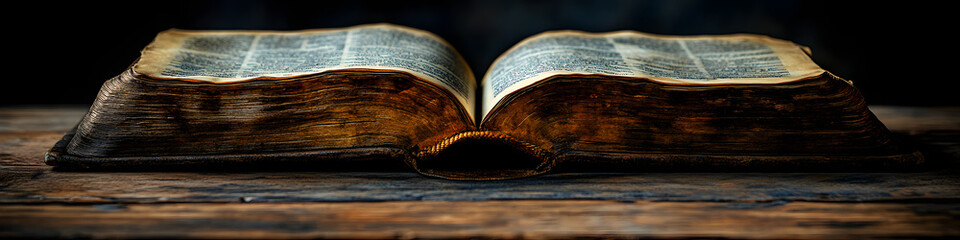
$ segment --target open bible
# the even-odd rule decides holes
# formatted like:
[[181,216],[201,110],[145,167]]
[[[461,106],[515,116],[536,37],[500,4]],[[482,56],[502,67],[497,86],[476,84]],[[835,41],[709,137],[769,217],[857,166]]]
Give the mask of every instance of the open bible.
[[810,50],[790,42],[757,35],[693,36],[663,36],[627,31],[597,34],[572,31],[547,32],[527,38],[501,55],[478,82],[465,61],[450,44],[429,32],[387,24],[373,24],[347,28],[297,31],[206,31],[170,30],[160,33],[125,72],[106,81],[85,118],[46,154],[46,163],[66,169],[165,168],[256,166],[290,166],[304,170],[324,170],[347,166],[362,169],[376,169],[386,165],[407,166],[425,175],[453,179],[504,179],[530,176],[552,171],[650,171],[691,169],[812,170],[861,169],[913,166],[923,162],[922,155],[899,144],[868,109],[866,103],[853,84],[822,69],[810,59]]

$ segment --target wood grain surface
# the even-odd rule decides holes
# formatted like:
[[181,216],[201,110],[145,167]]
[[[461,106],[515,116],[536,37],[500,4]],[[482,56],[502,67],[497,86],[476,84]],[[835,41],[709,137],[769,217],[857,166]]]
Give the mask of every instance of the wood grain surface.
[[[960,226],[960,124],[960,108],[930,108],[875,106],[870,108],[895,134],[922,150],[932,164],[919,170],[882,172],[788,172],[772,173],[744,172],[557,173],[525,179],[484,182],[453,181],[424,177],[412,172],[294,171],[173,172],[157,171],[97,172],[61,172],[43,164],[42,156],[86,111],[85,106],[0,108],[0,238],[258,238],[378,238],[533,238],[634,238],[833,239],[894,238],[960,238],[956,226]],[[71,120],[49,120],[53,117]]]
[[214,204],[210,203],[178,204],[14,205],[0,205],[0,226],[4,227],[0,237],[34,236],[39,237],[104,238],[225,238],[260,239],[264,238],[439,239],[494,238],[565,239],[573,237],[588,238],[724,238],[747,239],[843,239],[936,237],[960,235],[957,227],[960,204],[817,203],[803,202],[708,203],[674,202],[626,202],[575,200],[568,201],[534,201],[438,202],[269,203]]
[[615,173],[578,173],[552,174],[532,179],[487,182],[453,181],[423,177],[415,173],[401,172],[212,172],[195,173],[185,172],[51,172],[41,167],[5,168],[3,180],[7,183],[0,195],[0,203],[97,203],[264,202],[416,201],[471,201],[537,199],[586,199],[632,201],[707,201],[712,202],[753,201],[881,202],[902,200],[917,201],[960,201],[960,177],[955,173],[652,173],[631,174]]

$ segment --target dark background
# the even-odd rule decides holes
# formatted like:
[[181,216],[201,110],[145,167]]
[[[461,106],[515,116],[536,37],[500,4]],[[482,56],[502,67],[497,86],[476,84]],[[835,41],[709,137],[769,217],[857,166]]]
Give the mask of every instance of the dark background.
[[19,6],[8,6],[4,13],[6,51],[14,64],[5,63],[7,76],[0,101],[4,105],[45,104],[90,104],[103,81],[120,73],[138,57],[139,51],[151,41],[157,32],[171,28],[190,29],[256,29],[287,30],[344,27],[360,24],[385,22],[427,30],[447,40],[463,55],[479,78],[498,55],[524,38],[548,30],[572,29],[594,32],[626,30],[675,35],[745,33],[761,34],[792,41],[813,48],[813,59],[825,69],[855,82],[870,104],[903,105],[960,105],[952,87],[957,80],[953,32],[957,31],[954,8],[934,2],[898,1],[877,2],[833,1],[409,1],[189,1],[101,3],[72,2],[62,3],[32,1]]

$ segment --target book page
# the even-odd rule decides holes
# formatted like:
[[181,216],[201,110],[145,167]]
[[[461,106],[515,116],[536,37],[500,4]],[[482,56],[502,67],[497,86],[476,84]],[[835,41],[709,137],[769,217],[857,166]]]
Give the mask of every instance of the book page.
[[171,30],[160,33],[154,41],[143,50],[141,58],[134,66],[134,70],[154,78],[163,79],[174,79],[215,83],[228,83],[260,79],[265,80],[300,76],[334,70],[353,69],[370,69],[403,71],[436,84],[452,92],[473,118],[476,83],[472,72],[463,59],[448,43],[436,36],[424,31],[387,24],[374,24],[341,29],[308,30],[287,32],[275,31],[205,31]]
[[667,84],[692,85],[737,84],[775,84],[803,79],[825,73],[809,57],[808,50],[793,43],[757,35],[697,36],[661,36],[629,31],[598,34],[569,31],[559,31],[540,34],[529,38],[519,43],[499,57],[491,66],[483,79],[484,95],[481,102],[485,117],[505,95],[553,76],[568,74],[595,74],[628,77],[644,78]]

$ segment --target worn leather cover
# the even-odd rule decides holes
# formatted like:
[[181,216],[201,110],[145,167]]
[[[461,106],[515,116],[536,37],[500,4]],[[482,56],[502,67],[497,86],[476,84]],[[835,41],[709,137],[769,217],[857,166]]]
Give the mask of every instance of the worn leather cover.
[[484,120],[480,129],[504,133],[549,153],[555,171],[681,171],[690,170],[731,171],[862,171],[911,169],[923,163],[923,155],[896,139],[868,108],[865,99],[852,84],[829,73],[810,78],[777,84],[683,85],[672,85],[644,79],[614,77],[598,75],[573,75],[557,76],[512,93],[504,98]]
[[331,170],[340,169],[367,170],[384,169],[379,162],[390,162],[388,166],[399,166],[421,146],[435,145],[448,136],[476,129],[472,120],[449,91],[402,72],[369,70],[338,71],[285,79],[262,79],[238,83],[218,84],[160,79],[153,79],[131,70],[105,82],[96,100],[74,131],[66,135],[47,155],[47,163],[62,169],[166,170],[205,169],[253,169],[274,168],[281,165],[300,170]]
[[215,84],[152,79],[130,70],[106,82],[86,117],[47,153],[47,163],[63,170],[193,170],[268,169],[334,171],[414,170],[428,176],[462,180],[485,180],[527,177],[554,171],[687,171],[691,170],[754,171],[837,171],[898,170],[922,164],[922,155],[898,142],[868,108],[862,96],[851,84],[828,73],[818,77],[774,85],[668,85],[644,79],[588,75],[557,76],[508,95],[478,127],[448,91],[403,72],[367,70],[339,71],[285,79],[265,79],[229,84]]

